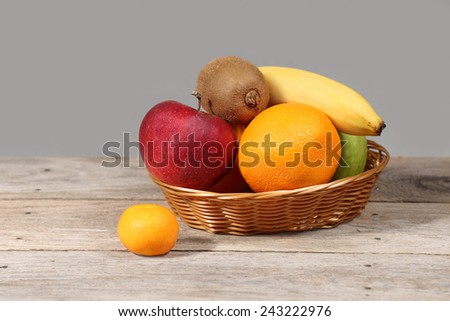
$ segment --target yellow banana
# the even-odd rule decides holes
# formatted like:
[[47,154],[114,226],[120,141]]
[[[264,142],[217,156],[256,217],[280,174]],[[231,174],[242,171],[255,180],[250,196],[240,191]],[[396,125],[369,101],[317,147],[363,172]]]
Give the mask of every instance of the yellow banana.
[[354,90],[336,81],[312,72],[294,68],[273,66],[263,66],[258,68],[263,74],[269,86],[270,92],[270,105],[288,102],[295,101],[315,107],[323,111],[331,120],[337,129],[342,132],[353,135],[368,136],[379,136],[385,125],[384,121],[380,118],[366,99]]

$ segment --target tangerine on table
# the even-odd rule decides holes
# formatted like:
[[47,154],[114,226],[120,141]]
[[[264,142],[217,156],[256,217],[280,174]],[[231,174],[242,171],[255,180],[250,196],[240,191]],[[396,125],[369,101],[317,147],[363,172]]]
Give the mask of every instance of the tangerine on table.
[[169,210],[163,206],[152,204],[140,204],[127,208],[123,213],[118,224],[118,232],[119,238],[123,245],[130,251],[138,255],[151,256],[161,255],[170,251],[174,246],[178,238],[179,226],[176,216]]
[[238,158],[240,170],[244,178],[253,190],[257,192],[280,190],[289,190],[329,182],[338,167],[341,154],[341,147],[339,135],[331,121],[323,112],[316,108],[295,102],[291,102],[271,106],[256,116],[245,129],[240,139]]

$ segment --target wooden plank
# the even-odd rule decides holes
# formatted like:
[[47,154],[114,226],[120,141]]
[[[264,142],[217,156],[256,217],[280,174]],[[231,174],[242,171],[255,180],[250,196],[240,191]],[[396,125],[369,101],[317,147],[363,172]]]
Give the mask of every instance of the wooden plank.
[[9,251],[0,253],[0,300],[203,300],[450,300],[450,257],[440,255],[344,254],[318,253],[238,252],[173,252],[161,257],[140,257],[126,252],[102,251],[38,251],[24,252]]
[[[333,229],[293,233],[284,233],[246,237],[213,234],[187,227],[183,222],[175,251],[257,251],[336,253],[405,253],[450,255],[450,235],[447,230],[450,225],[450,204],[374,203],[369,203],[364,213],[352,221],[341,225]],[[136,204],[136,201],[98,200],[0,200],[0,250],[6,251],[15,250],[83,250],[122,251],[123,247],[118,240],[116,232],[117,223],[121,214],[126,207]],[[165,205],[164,201],[156,202]]]
[[371,196],[371,201],[396,202],[421,202],[450,203],[450,158],[406,158],[401,157],[397,158],[393,158],[380,175]]
[[100,158],[2,158],[0,165],[0,299],[151,300],[161,299],[286,300],[450,300],[450,236],[447,228],[450,224],[449,177],[449,159],[407,158],[394,158],[380,178],[364,213],[353,221],[328,230],[243,237],[211,234],[182,225],[178,243],[172,252],[163,257],[147,258],[136,256],[126,251],[117,239],[116,226],[121,213],[128,206],[143,202],[166,204],[157,188],[150,182],[144,169],[135,162],[131,168],[103,168]]
[[98,158],[35,157],[33,158],[0,158],[0,199],[40,199],[44,198],[65,199],[154,199],[158,200],[163,198],[162,194],[149,178],[145,169],[139,166],[139,161],[135,159],[130,160],[130,166],[125,168],[125,164],[113,168],[101,166],[104,159]]
[[[124,161],[120,166],[113,168],[101,167],[102,162],[111,160],[99,158],[87,158],[37,157],[35,158],[0,158],[0,199],[40,199],[44,198],[65,199],[106,199],[161,200],[163,197],[159,190],[149,179],[145,169],[139,166],[139,159],[130,159],[130,167],[124,167]],[[392,202],[423,202],[450,203],[450,158],[392,158],[390,162],[379,178],[371,196],[371,201]]]

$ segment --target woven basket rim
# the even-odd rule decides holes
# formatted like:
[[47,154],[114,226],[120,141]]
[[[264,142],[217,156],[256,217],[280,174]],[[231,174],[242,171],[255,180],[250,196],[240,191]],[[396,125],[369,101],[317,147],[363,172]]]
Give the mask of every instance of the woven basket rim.
[[380,160],[377,161],[374,167],[364,171],[360,174],[344,178],[327,183],[314,185],[291,190],[281,190],[261,192],[222,193],[209,191],[200,190],[176,186],[165,183],[150,175],[150,178],[158,185],[163,188],[176,191],[179,196],[185,195],[191,197],[195,195],[197,197],[211,197],[223,199],[258,198],[271,198],[275,196],[285,196],[306,194],[323,190],[331,190],[351,182],[365,179],[368,177],[381,172],[386,166],[390,159],[390,155],[386,148],[379,144],[371,140],[367,140],[368,150],[373,149],[380,151],[382,156]]

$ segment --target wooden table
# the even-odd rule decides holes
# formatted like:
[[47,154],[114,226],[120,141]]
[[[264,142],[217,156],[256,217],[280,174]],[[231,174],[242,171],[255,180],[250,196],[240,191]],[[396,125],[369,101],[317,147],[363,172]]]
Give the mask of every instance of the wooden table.
[[144,169],[138,167],[137,160],[131,161],[131,167],[104,168],[99,158],[0,158],[0,300],[275,300],[450,300],[450,158],[393,158],[380,176],[365,211],[352,221],[332,229],[245,237],[213,234],[190,228],[182,223],[179,239],[175,248],[167,255],[159,257],[141,257],[126,251],[119,241],[116,232],[117,222],[123,210],[129,206],[144,202],[166,204],[160,192],[150,181]]

